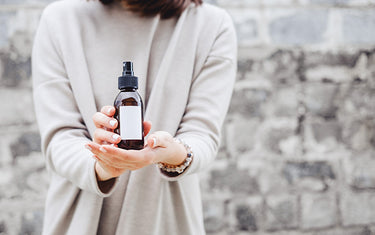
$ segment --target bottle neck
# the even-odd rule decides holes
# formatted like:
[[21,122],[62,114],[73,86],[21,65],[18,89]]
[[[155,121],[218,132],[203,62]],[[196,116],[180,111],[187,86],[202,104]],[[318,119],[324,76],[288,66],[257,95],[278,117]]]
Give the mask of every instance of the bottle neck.
[[121,92],[133,92],[137,91],[137,89],[133,87],[128,87],[120,89]]

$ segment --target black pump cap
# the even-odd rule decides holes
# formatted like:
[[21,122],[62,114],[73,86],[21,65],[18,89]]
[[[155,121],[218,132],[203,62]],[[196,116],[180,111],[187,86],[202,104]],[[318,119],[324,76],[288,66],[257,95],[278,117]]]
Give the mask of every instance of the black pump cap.
[[121,75],[118,79],[118,89],[123,90],[121,89],[131,88],[138,89],[138,77],[134,76],[133,65],[134,64],[130,61],[125,61],[127,62],[123,62],[123,68],[122,77]]

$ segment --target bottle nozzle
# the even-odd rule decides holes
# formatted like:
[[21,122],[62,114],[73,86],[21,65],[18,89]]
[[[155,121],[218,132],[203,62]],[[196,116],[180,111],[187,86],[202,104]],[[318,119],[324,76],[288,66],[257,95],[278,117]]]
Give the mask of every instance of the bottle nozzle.
[[134,76],[133,65],[134,64],[130,61],[127,61],[123,62],[123,68],[122,77],[121,75],[118,79],[118,87],[121,91],[121,89],[129,88],[138,89],[138,77]]
[[127,62],[123,62],[123,71],[122,75],[125,76],[127,75],[134,76],[133,65],[134,64],[130,61],[125,61]]

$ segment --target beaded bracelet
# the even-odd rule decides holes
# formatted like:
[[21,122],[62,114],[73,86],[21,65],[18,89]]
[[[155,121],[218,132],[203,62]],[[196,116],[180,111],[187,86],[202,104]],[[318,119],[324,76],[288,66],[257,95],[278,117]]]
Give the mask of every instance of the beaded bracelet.
[[171,165],[163,163],[158,163],[158,167],[163,171],[170,172],[176,172],[180,174],[185,171],[186,167],[187,169],[191,163],[193,159],[193,152],[191,146],[185,143],[182,139],[176,138],[174,138],[175,141],[180,144],[183,144],[187,152],[187,155],[184,162],[182,164],[178,165]]

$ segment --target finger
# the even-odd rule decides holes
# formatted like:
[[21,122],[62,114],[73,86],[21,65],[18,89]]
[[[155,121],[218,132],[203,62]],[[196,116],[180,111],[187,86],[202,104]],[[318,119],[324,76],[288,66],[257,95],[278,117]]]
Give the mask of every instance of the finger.
[[152,124],[150,123],[152,122],[146,121],[143,122],[144,132],[144,136],[147,136],[149,133],[151,129]]
[[[126,169],[130,170],[134,170],[139,168],[137,165],[133,164],[115,164],[111,161],[109,160],[101,154],[97,154],[97,155],[94,154],[93,156],[105,171],[109,172],[112,176],[116,177],[122,174]],[[95,149],[93,148],[92,151],[94,152],[99,151],[101,150]]]
[[107,145],[102,145],[100,150],[105,152],[107,157],[108,156],[110,155],[114,162],[115,161],[122,162],[130,164],[151,164],[152,162],[152,154],[146,154],[146,153],[151,151],[145,151],[145,149],[141,150],[126,150],[114,147],[115,146]]
[[85,148],[92,152],[94,154],[93,157],[97,159],[97,158],[101,158],[100,155],[103,154],[100,150],[100,149],[102,145],[98,144],[94,142],[90,142],[86,144],[85,143]]
[[147,141],[147,145],[153,148],[159,147],[166,148],[173,138],[166,132],[155,132],[148,137]]
[[132,169],[132,170],[140,168],[139,166],[149,164],[148,161],[144,161],[144,157],[139,157],[134,156],[134,154],[138,154],[139,151],[133,151],[132,156],[128,157],[128,153],[124,154],[124,152],[127,152],[126,150],[122,151],[115,151],[118,150],[123,150],[110,145],[101,145],[91,142],[90,142],[84,146],[91,151],[95,156],[96,154],[96,159],[99,160],[109,166],[117,168],[123,168]]
[[99,144],[118,144],[121,140],[121,139],[120,135],[116,134],[116,133],[104,130],[104,129],[99,128],[95,130],[94,135],[94,142],[98,143]]
[[112,106],[104,106],[102,107],[100,112],[108,116],[109,117],[113,117],[115,113],[115,108]]
[[117,120],[111,117],[109,117],[102,113],[100,112],[98,112],[93,115],[93,121],[96,127],[99,128],[103,128],[103,127],[108,129],[112,129],[112,130],[116,128],[118,124]]
[[99,161],[109,166],[116,167],[121,167],[119,164],[114,161],[113,161],[112,157],[107,155],[105,150],[104,152],[102,148],[103,145],[96,144],[96,143],[91,142],[85,145],[85,147],[91,151],[94,155],[95,158]]

